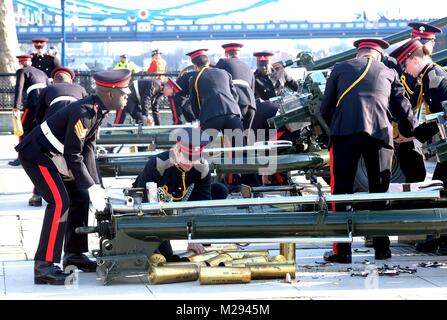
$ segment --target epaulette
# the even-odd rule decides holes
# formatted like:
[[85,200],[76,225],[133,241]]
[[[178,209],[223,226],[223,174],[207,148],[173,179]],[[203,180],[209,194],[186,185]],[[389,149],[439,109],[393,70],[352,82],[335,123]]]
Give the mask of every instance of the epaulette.
[[156,157],[156,168],[160,176],[163,176],[166,170],[173,166],[173,162],[174,163],[171,159],[171,157],[165,160],[163,160],[158,157]]
[[194,169],[201,173],[201,179],[203,179],[208,175],[209,171],[210,170],[208,161],[204,159],[202,159],[198,162],[194,162],[193,165]]
[[444,78],[443,77],[438,75],[436,71],[436,69],[431,69],[428,74],[429,82],[429,87],[430,89],[434,89],[438,88],[441,82]]

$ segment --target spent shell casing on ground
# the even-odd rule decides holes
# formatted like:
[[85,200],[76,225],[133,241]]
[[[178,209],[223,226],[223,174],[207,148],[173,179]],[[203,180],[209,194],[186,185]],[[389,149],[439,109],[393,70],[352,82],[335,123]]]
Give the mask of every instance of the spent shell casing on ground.
[[178,262],[172,262],[166,263],[162,266],[187,266],[189,265],[194,266],[194,265],[198,267],[203,266],[207,266],[205,262],[203,261],[194,262],[184,261],[180,261]]
[[288,273],[293,278],[295,279],[296,267],[294,263],[288,263],[290,264],[264,265],[252,265],[248,266],[251,272],[251,279],[255,280],[256,279],[278,279],[285,278]]
[[238,250],[240,251],[228,251],[224,252],[224,253],[237,256],[241,253],[243,253],[243,258],[247,258],[255,256],[268,256],[269,254],[268,250],[256,251],[244,251]]
[[182,266],[166,266],[152,267],[152,268],[148,276],[148,279],[151,284],[164,284],[181,282],[194,281],[198,279],[199,272],[199,268],[195,265],[186,265]]
[[231,266],[240,264],[257,263],[263,263],[267,262],[267,257],[263,256],[257,256],[255,257],[245,258],[237,260],[230,261],[224,262],[224,266]]
[[200,284],[225,284],[248,283],[251,281],[251,273],[249,268],[244,268],[222,267],[201,267],[199,273],[199,280]]
[[202,254],[198,254],[190,257],[188,257],[189,261],[195,262],[200,261],[205,261],[219,255],[220,254],[216,251],[210,251]]
[[160,266],[166,263],[167,261],[165,257],[161,254],[155,253],[157,254],[152,254],[149,258],[149,264],[152,266]]
[[281,265],[292,264],[296,264],[295,261],[291,261],[287,260],[288,261],[276,261],[258,262],[254,262],[245,264],[248,266],[255,265]]
[[206,265],[211,266],[219,266],[220,264],[221,263],[229,261],[232,261],[233,259],[230,255],[223,253],[216,256],[205,261]]
[[240,251],[227,251],[224,253],[231,256],[233,260],[241,259],[244,258],[244,252]]
[[204,247],[205,251],[220,251],[218,252],[226,251],[239,250],[240,248],[239,246],[235,245],[225,245],[223,246],[210,246]]
[[280,246],[280,255],[283,255],[286,259],[287,260],[291,260],[296,261],[296,244],[294,243],[281,243]]
[[288,260],[282,255],[277,255],[268,259],[270,260],[268,261],[272,262],[279,261],[277,262],[286,261]]

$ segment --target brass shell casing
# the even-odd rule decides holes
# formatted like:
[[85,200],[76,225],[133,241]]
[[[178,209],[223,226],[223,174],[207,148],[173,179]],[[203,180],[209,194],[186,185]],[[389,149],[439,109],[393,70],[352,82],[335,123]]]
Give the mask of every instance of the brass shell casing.
[[204,247],[205,251],[217,251],[221,252],[226,251],[240,250],[240,247],[236,245],[227,245],[223,246],[212,246]]
[[205,262],[201,261],[202,262],[194,262],[184,261],[180,261],[178,262],[172,262],[166,263],[162,266],[195,266],[199,267],[203,266],[207,266]]
[[162,284],[182,282],[193,281],[197,280],[199,275],[199,268],[195,265],[185,265],[181,266],[168,266],[152,267],[152,268],[148,276],[148,279],[151,284]]
[[149,264],[152,266],[160,266],[166,263],[167,261],[165,257],[162,255],[157,253],[152,255],[149,258]]
[[252,265],[248,266],[251,272],[251,277],[253,280],[258,279],[272,279],[285,278],[287,274],[290,274],[291,278],[295,278],[296,266],[293,262],[288,264],[264,265],[258,264],[260,265]]
[[190,257],[188,257],[189,261],[194,262],[206,261],[207,260],[219,255],[220,254],[216,251],[210,251],[202,254],[198,254]]
[[218,266],[222,263],[229,261],[232,261],[233,259],[230,255],[223,253],[211,258],[205,261],[206,265],[209,266]]
[[294,243],[281,243],[280,246],[280,255],[282,255],[287,259],[285,260],[296,261],[296,244]]
[[276,256],[275,256],[271,258],[269,258],[269,261],[272,262],[283,262],[288,260],[282,255],[278,255]]
[[211,267],[201,267],[199,274],[199,280],[200,284],[225,284],[248,283],[251,281],[251,273],[249,268],[245,268]]
[[241,264],[256,263],[266,263],[267,261],[267,257],[263,256],[255,256],[253,257],[245,258],[237,260],[229,261],[223,263],[225,267],[226,266],[232,266]]

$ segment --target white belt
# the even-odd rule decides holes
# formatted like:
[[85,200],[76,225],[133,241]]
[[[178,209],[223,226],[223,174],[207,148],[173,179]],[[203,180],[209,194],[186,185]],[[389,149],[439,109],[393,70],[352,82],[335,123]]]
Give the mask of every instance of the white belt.
[[138,80],[135,80],[134,79],[133,84],[136,94],[139,104],[140,103],[140,99],[141,101],[138,85]]
[[73,102],[78,100],[77,99],[71,96],[60,96],[56,98],[51,101],[49,106],[51,106],[56,103],[62,101],[69,101]]
[[28,94],[32,91],[36,89],[39,89],[47,87],[48,86],[44,83],[38,83],[31,85],[26,91],[27,95]]
[[244,80],[240,79],[233,79],[232,81],[234,85],[238,85],[243,86],[250,88],[251,88],[249,84],[249,83]]
[[46,121],[45,121],[40,125],[41,127],[41,129],[47,139],[52,145],[52,146],[62,154],[64,153],[64,146],[54,135],[48,125]]

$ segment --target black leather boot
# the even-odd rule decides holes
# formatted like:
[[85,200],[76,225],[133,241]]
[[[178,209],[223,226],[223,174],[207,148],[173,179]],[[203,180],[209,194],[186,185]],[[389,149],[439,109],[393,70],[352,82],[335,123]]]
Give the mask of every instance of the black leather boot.
[[64,270],[67,266],[74,266],[78,268],[80,270],[84,272],[96,272],[97,263],[91,260],[85,255],[81,253],[68,253],[70,254],[65,254],[63,260],[63,266]]
[[21,165],[21,163],[19,159],[18,158],[14,160],[8,162],[8,165],[13,166],[17,166]]
[[338,243],[334,245],[334,249],[336,246],[337,250],[337,253],[333,250],[325,252],[323,258],[324,260],[329,262],[344,263],[352,263],[351,243]]
[[386,249],[388,250],[376,250],[375,253],[375,260],[383,260],[391,258],[392,256],[390,249]]
[[50,263],[43,261],[34,261],[34,283],[36,284],[65,285],[65,281],[69,274],[65,273],[57,266],[52,263]]
[[40,195],[34,194],[33,194],[31,198],[30,198],[28,202],[29,206],[33,206],[38,207],[42,206],[42,197]]
[[417,251],[422,252],[436,252],[440,246],[441,244],[441,238],[437,238],[437,237],[432,236],[430,237],[429,237],[425,240],[417,242],[415,248]]
[[345,255],[335,254],[333,250],[331,250],[324,253],[323,259],[328,262],[345,263],[352,263],[352,256],[350,255]]

